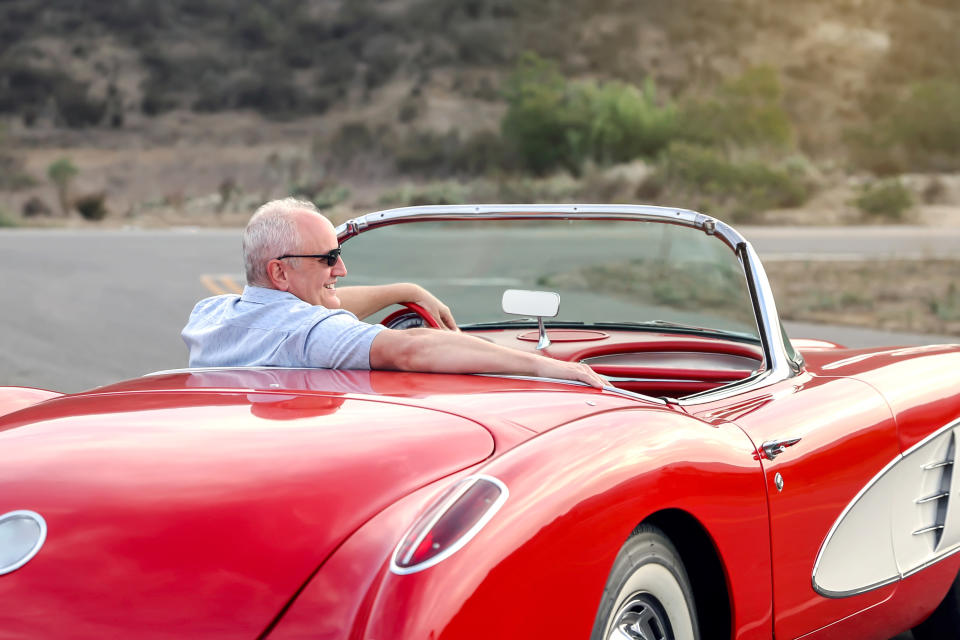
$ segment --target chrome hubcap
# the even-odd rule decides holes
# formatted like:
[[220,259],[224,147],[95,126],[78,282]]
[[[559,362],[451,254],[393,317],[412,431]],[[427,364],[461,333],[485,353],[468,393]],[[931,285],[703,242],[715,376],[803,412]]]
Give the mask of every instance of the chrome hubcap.
[[657,599],[649,594],[634,594],[620,607],[608,636],[608,640],[673,640],[674,636],[664,609]]

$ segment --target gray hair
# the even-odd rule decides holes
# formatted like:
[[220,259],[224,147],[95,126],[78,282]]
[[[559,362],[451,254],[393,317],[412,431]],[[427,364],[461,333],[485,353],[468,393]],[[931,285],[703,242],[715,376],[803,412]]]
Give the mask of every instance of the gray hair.
[[295,211],[306,210],[322,215],[313,203],[290,197],[268,202],[257,209],[246,226],[242,239],[243,255],[247,285],[272,288],[267,272],[268,261],[288,253],[295,253],[300,249],[301,239],[297,226],[292,215]]

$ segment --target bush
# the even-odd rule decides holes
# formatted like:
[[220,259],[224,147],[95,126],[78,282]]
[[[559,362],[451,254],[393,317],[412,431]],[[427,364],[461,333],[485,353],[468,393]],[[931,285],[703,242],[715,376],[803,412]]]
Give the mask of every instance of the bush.
[[618,83],[611,83],[589,88],[587,100],[590,106],[589,145],[590,157],[603,164],[628,162],[638,157],[653,157],[666,147],[678,132],[677,110],[671,103],[659,108],[657,104],[656,91],[653,81],[648,78],[641,93],[635,86]]
[[880,104],[868,125],[845,133],[852,161],[859,167],[881,175],[890,175],[909,169],[913,171],[952,171],[960,169],[960,81],[940,79],[921,82],[913,85],[900,100],[885,95],[876,100]]
[[17,227],[18,223],[8,214],[4,210],[0,209],[0,228],[8,228]]
[[333,207],[347,200],[351,194],[349,188],[332,180],[322,179],[297,185],[291,188],[291,195],[310,201],[320,210],[325,210]]
[[61,157],[53,162],[48,166],[47,173],[49,179],[53,182],[56,189],[62,210],[65,216],[69,213],[69,191],[70,185],[78,172],[77,168],[68,157]]
[[398,170],[404,173],[439,174],[447,174],[452,173],[452,166],[459,152],[460,146],[459,136],[455,130],[450,130],[445,134],[429,131],[414,131],[396,144],[394,150],[395,162]]
[[61,91],[57,97],[57,104],[58,112],[64,123],[71,128],[79,128],[98,125],[103,121],[106,111],[106,101],[93,99],[88,96],[85,89]]
[[43,200],[36,196],[32,196],[23,204],[22,213],[24,217],[36,217],[40,216],[47,217],[51,216],[52,212],[50,208]]
[[[373,131],[363,122],[358,121],[344,123],[338,130],[329,144],[328,151],[340,161],[345,163],[357,156],[366,152],[374,152],[381,147],[381,139],[377,132]],[[315,140],[315,151],[320,152],[320,146]]]
[[514,145],[517,155],[528,170],[540,175],[556,168],[563,168],[578,176],[587,159],[604,164],[627,161],[640,157],[652,157],[665,148],[677,133],[677,114],[673,104],[658,105],[654,83],[649,79],[642,92],[633,86],[617,82],[602,84],[568,83],[553,65],[532,54],[526,54],[505,85],[508,109],[501,126],[504,139]]
[[16,190],[29,188],[37,185],[37,180],[24,169],[23,162],[20,158],[5,154],[0,148],[0,189]]
[[0,112],[19,113],[28,125],[34,121],[37,114],[43,112],[49,103],[55,105],[57,113],[66,126],[76,128],[97,124],[103,119],[105,112],[105,101],[90,98],[88,94],[88,85],[75,80],[62,71],[40,68],[28,63],[16,60],[4,61],[0,67],[0,83],[4,88],[0,93]]
[[913,197],[909,190],[897,179],[889,179],[866,185],[855,202],[858,207],[865,213],[892,221],[902,221],[906,212],[913,204]]
[[660,183],[686,193],[705,197],[708,207],[735,218],[747,219],[759,212],[775,208],[800,206],[809,196],[810,188],[804,176],[795,171],[775,167],[761,161],[736,161],[715,149],[680,142],[672,144],[663,156],[658,170]]
[[712,99],[702,101],[692,100],[685,103],[680,114],[682,136],[686,140],[705,145],[738,146],[758,146],[777,149],[791,148],[794,144],[795,134],[790,116],[782,106],[782,92],[777,72],[769,67],[755,67],[726,82]]
[[102,192],[83,195],[79,197],[74,201],[74,206],[83,218],[90,221],[99,221],[106,217],[108,213],[105,202],[106,198],[106,194]]
[[454,181],[433,182],[422,186],[406,185],[398,189],[384,193],[379,201],[382,206],[406,206],[462,204],[468,201],[467,192],[464,186]]
[[501,123],[502,137],[513,145],[526,169],[541,175],[559,166],[576,173],[585,159],[585,141],[587,130],[587,111],[582,92],[569,88],[555,66],[532,54],[525,54],[505,85],[508,109]]

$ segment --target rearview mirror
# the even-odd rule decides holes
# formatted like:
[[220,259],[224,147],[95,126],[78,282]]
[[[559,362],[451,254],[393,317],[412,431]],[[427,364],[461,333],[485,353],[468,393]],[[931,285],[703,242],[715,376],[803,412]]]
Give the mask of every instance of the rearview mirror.
[[539,338],[536,349],[541,350],[546,349],[551,343],[543,322],[543,317],[555,317],[559,311],[560,295],[554,292],[519,290],[505,290],[502,297],[502,310],[508,314],[525,316],[537,318],[539,334]]
[[511,289],[504,291],[502,298],[502,309],[507,314],[534,317],[554,317],[559,313],[560,295],[554,292],[519,290]]

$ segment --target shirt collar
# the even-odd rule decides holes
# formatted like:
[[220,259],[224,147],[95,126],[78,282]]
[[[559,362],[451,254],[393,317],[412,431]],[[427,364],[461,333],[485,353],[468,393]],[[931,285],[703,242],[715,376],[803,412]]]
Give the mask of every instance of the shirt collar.
[[265,304],[282,300],[287,300],[291,299],[301,301],[294,294],[274,289],[248,285],[246,285],[241,296],[242,301],[261,304]]

